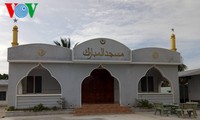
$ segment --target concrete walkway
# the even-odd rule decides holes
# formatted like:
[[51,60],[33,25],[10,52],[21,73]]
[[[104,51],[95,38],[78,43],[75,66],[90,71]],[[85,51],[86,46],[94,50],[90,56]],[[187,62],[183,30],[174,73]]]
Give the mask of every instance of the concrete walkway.
[[[74,116],[73,114],[57,115],[53,115],[35,116],[31,116],[17,117],[13,117],[1,118],[1,120],[184,120],[200,120],[200,116],[197,116],[197,118],[188,118],[190,117],[183,118],[179,118],[175,115],[164,116],[156,115],[155,116],[153,112],[138,112],[134,114],[127,114],[109,115],[102,115],[84,116]],[[198,115],[200,115],[200,111],[198,111]]]

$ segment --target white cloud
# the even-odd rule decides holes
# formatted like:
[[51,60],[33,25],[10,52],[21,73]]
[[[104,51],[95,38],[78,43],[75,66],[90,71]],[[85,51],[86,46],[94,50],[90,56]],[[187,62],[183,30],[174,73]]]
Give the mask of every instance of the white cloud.
[[[8,69],[6,69],[4,68],[8,68],[8,63],[5,61],[0,61],[0,66],[1,70],[0,68],[0,73],[4,73],[8,74]],[[3,67],[4,69],[2,69]]]
[[[86,40],[98,37],[105,37],[117,40],[125,44],[132,49],[147,47],[159,47],[170,48],[170,42],[171,28],[174,28],[177,40],[177,48],[184,58],[184,62],[190,69],[195,67],[194,63],[199,59],[199,47],[200,23],[199,25],[200,17],[200,10],[199,12],[200,1],[176,0],[159,1],[157,0],[86,0],[60,0],[59,2],[55,0],[43,1],[35,0],[32,2],[39,2],[33,18],[28,18],[20,19],[17,24],[19,28],[19,44],[36,43],[46,43],[53,44],[53,40],[58,40],[62,37],[70,37],[73,43],[86,41]],[[4,25],[1,24],[0,33],[0,37],[5,41],[1,41],[3,45],[9,47],[10,43],[13,21],[9,17],[6,8],[0,7],[0,17],[3,15]],[[22,3],[27,1],[16,1]],[[197,62],[196,67],[200,67]],[[2,22],[1,18],[0,22]]]
[[9,17],[9,14],[6,7],[4,3],[0,3],[0,17],[5,17],[3,16]]

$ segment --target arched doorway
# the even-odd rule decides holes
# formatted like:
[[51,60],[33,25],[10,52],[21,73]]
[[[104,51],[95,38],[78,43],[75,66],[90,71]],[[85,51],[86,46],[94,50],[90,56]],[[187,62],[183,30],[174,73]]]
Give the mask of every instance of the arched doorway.
[[51,76],[50,72],[45,68],[43,66],[39,65],[31,70],[28,74],[28,75],[23,78],[18,84],[17,89],[17,94],[61,94],[61,87],[59,83],[55,78]]
[[138,86],[138,92],[141,93],[146,93],[144,92],[148,93],[150,92],[157,93],[169,93],[173,92],[171,90],[171,85],[169,81],[169,80],[166,79],[157,68],[153,67],[152,68],[148,70],[146,74],[140,79]]
[[173,92],[171,88],[172,88],[169,80],[163,76],[163,74],[157,68],[153,67],[147,71],[145,75],[141,78],[138,84],[138,98],[136,99],[148,100],[150,102],[158,102],[169,103],[173,103],[174,99],[173,96]]
[[83,80],[82,85],[82,104],[100,104],[107,103],[111,104],[117,101],[117,102],[120,100],[115,100],[119,98],[119,84],[117,80],[112,76],[111,75],[108,71],[100,66],[92,71],[90,75]]
[[15,107],[18,109],[24,109],[28,108],[33,107],[39,104],[43,104],[46,107],[59,107],[61,108],[66,107],[62,104],[60,104],[61,98],[62,97],[61,90],[61,86],[59,82],[52,76],[49,70],[45,68],[41,65],[39,65],[31,69],[31,70],[28,74],[21,79],[17,85],[17,91]]

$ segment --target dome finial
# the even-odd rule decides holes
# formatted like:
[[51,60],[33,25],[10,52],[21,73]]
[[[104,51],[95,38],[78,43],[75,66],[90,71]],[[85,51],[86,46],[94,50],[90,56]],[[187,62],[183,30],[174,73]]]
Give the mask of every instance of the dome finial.
[[16,25],[14,26],[12,32],[13,30],[13,40],[11,44],[12,44],[12,47],[18,46],[18,27]]
[[171,41],[171,49],[172,51],[176,51],[177,50],[176,47],[176,38],[174,32],[174,28],[170,29],[172,30]]

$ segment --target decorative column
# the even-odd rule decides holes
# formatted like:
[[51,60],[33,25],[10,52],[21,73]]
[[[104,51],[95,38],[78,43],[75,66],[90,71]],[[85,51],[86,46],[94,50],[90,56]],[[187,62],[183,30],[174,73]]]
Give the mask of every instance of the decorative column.
[[15,25],[13,28],[13,40],[11,44],[12,44],[12,47],[18,46],[18,27]]
[[177,50],[176,47],[176,40],[174,32],[174,29],[172,29],[172,33],[173,32],[171,36],[171,49],[172,51],[176,51]]

